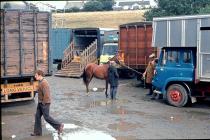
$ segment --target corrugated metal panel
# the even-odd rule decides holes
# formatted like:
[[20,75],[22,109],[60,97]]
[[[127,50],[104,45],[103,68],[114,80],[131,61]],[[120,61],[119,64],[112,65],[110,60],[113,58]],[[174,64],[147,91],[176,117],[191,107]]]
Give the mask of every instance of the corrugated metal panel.
[[210,18],[210,15],[197,15],[193,16],[184,16],[174,17],[154,18],[153,21],[153,26],[154,30],[153,31],[153,35],[152,46],[155,47],[197,47],[197,35],[199,28],[198,26],[200,26],[198,22],[199,22],[200,19],[201,21],[206,20]]
[[197,47],[197,76],[199,80],[204,81],[209,81],[210,79],[210,50],[209,46],[210,42],[210,30],[200,30],[201,27],[209,27],[210,29],[210,15],[196,15],[192,16],[186,16],[172,17],[158,18],[154,18],[153,23],[154,30],[153,31],[153,35],[152,46],[155,47]]
[[197,36],[197,20],[193,19],[189,19],[185,21],[185,35],[183,35],[185,39],[182,40],[186,42],[181,46],[197,46],[197,38],[196,40]]
[[[199,46],[198,49],[197,62],[199,63],[198,68],[198,72],[197,74],[200,80],[203,81],[210,81],[210,29],[207,30],[200,30],[199,34],[200,34],[198,42]],[[200,21],[200,27],[208,27],[210,28],[210,18],[206,19],[204,19]]]
[[182,28],[180,28],[182,23],[181,22],[180,20],[173,20],[175,21],[171,21],[170,24],[170,34],[169,32],[170,37],[168,38],[170,38],[169,45],[172,46],[179,46],[183,45],[181,43],[182,38],[179,36],[182,36]]
[[120,26],[119,41],[119,48],[120,52],[124,52],[125,56],[125,60],[124,61],[126,65],[132,68],[137,69],[145,69],[146,66],[148,62],[148,57],[151,53],[155,51],[155,50],[156,49],[151,47],[152,37],[152,24],[150,21],[150,25],[147,21],[144,25],[144,22],[140,22],[142,23],[130,23],[126,25],[126,24]]
[[58,59],[62,60],[64,50],[67,48],[71,41],[72,37],[72,29],[62,28],[58,28],[56,29],[52,29],[51,34],[51,38],[50,43],[51,41],[52,55],[52,59]]

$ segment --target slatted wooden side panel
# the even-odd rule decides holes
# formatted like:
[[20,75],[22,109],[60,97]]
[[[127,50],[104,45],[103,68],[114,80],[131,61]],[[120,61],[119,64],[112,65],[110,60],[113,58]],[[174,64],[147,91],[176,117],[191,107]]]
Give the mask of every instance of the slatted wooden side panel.
[[45,73],[48,73],[49,67],[49,63],[50,63],[48,58],[49,58],[49,40],[49,33],[48,35],[49,29],[49,17],[48,19],[49,14],[47,13],[37,13],[37,65],[38,69],[42,69]]
[[3,34],[4,30],[4,25],[3,27],[4,22],[4,18],[2,17],[4,17],[3,12],[0,12],[1,19],[0,22],[0,27],[1,41],[0,40],[1,44],[0,43],[1,47],[1,50],[0,48],[1,52],[1,61],[0,59],[1,63],[1,78],[3,76],[4,72],[4,48],[3,50],[4,44],[4,32]]
[[21,24],[20,24],[22,32],[22,51],[23,49],[22,55],[23,59],[22,66],[22,73],[25,75],[29,74],[34,73],[35,67],[35,48],[34,50],[35,44],[34,42],[35,38],[34,34],[35,30],[34,24],[34,18],[36,18],[34,14],[30,12],[24,12],[26,13],[21,13]]
[[17,11],[12,11],[4,13],[4,18],[5,38],[4,43],[5,41],[5,48],[4,48],[6,52],[5,55],[6,63],[5,61],[6,69],[4,70],[7,76],[15,76],[20,74],[20,44],[19,46],[20,40],[20,36],[19,19],[19,12]]
[[36,69],[42,69],[46,74],[50,74],[50,63],[51,63],[49,55],[50,51],[49,46],[49,39],[50,21],[50,17],[49,13],[45,12],[20,11],[19,11],[11,10],[13,11],[1,11],[1,75],[3,78],[10,77],[33,76]]

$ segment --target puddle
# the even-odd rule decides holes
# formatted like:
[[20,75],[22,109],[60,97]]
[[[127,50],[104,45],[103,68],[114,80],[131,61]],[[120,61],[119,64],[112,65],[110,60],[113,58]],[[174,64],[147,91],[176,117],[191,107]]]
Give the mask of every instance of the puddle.
[[92,102],[86,104],[85,107],[90,108],[98,107],[103,106],[107,106],[111,104],[124,104],[130,102],[129,100],[125,99],[115,100],[117,101],[114,100],[107,99],[103,100],[99,100],[95,101],[97,100],[90,101]]
[[91,88],[90,91],[93,92],[102,92],[106,89],[104,88]]
[[108,128],[113,130],[120,131],[127,131],[132,130],[139,127],[143,128],[144,127],[140,124],[136,123],[135,124],[122,121],[118,122],[120,123],[110,124],[109,123]]
[[128,114],[128,111],[122,107],[118,107],[120,108],[112,108],[110,111],[111,114]]
[[110,135],[105,133],[101,131],[91,129],[83,127],[73,124],[64,124],[64,130],[63,134],[59,135],[58,135],[56,130],[51,127],[47,122],[46,124],[46,128],[50,131],[51,131],[53,136],[53,140],[116,140],[115,138]]
[[85,105],[85,107],[89,108],[93,108],[101,106],[107,106],[113,102],[110,100],[108,100],[104,99],[106,100],[93,101]]
[[2,111],[1,114],[2,112],[2,116],[6,116],[15,115],[22,115],[23,113],[11,111]]

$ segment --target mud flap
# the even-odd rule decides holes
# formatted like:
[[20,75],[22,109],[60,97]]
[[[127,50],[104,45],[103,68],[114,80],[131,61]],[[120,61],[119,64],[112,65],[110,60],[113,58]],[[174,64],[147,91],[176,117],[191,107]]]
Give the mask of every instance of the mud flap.
[[191,99],[192,104],[193,103],[197,102],[197,99],[194,97],[190,97]]

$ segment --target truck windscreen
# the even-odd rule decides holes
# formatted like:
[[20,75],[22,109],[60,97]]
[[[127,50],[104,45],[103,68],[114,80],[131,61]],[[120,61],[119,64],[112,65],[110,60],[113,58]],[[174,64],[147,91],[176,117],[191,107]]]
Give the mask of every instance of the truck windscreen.
[[114,55],[118,52],[117,51],[118,46],[116,45],[105,45],[103,49],[103,50],[102,54],[105,55]]

